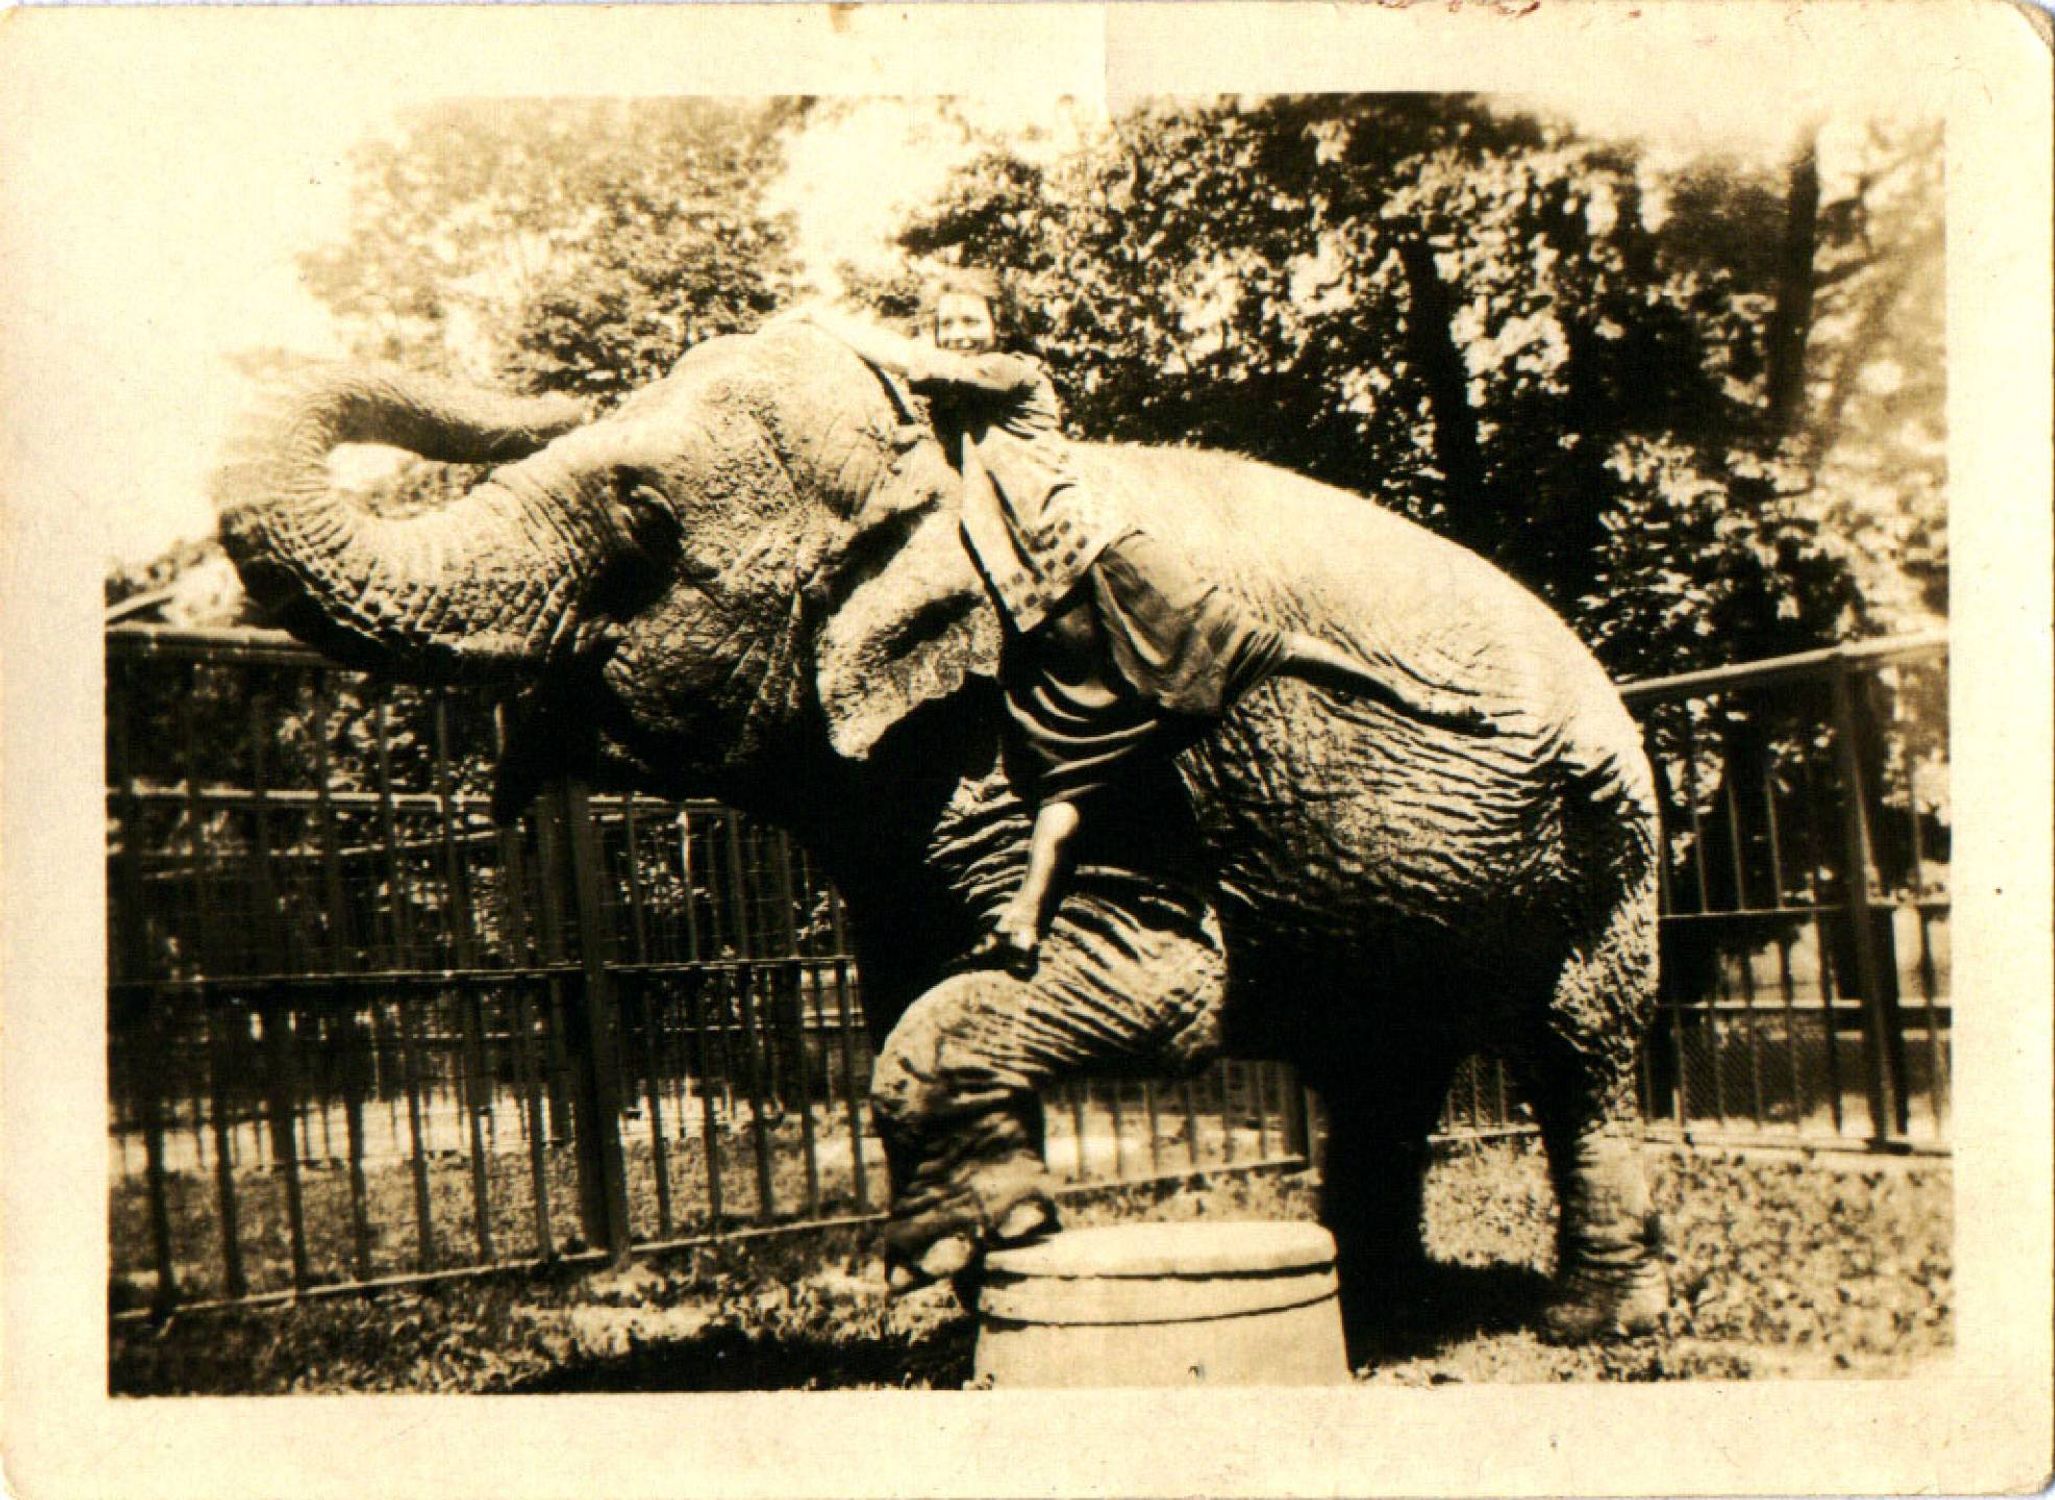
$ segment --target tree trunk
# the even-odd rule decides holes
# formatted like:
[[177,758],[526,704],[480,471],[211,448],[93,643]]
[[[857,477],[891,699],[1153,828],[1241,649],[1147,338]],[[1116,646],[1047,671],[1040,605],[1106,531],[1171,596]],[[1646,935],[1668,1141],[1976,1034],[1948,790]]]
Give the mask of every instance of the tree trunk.
[[1779,258],[1775,301],[1766,333],[1766,409],[1773,436],[1784,437],[1796,432],[1805,412],[1806,347],[1813,317],[1815,251],[1817,247],[1820,192],[1817,159],[1817,126],[1808,124],[1800,133],[1788,165],[1785,227]]
[[1406,318],[1406,347],[1424,382],[1434,425],[1434,454],[1445,481],[1446,504],[1459,536],[1493,553],[1498,529],[1486,503],[1486,483],[1476,413],[1468,399],[1468,370],[1451,334],[1453,311],[1450,295],[1436,268],[1431,248],[1422,240],[1408,236],[1397,248],[1407,279],[1410,303]]

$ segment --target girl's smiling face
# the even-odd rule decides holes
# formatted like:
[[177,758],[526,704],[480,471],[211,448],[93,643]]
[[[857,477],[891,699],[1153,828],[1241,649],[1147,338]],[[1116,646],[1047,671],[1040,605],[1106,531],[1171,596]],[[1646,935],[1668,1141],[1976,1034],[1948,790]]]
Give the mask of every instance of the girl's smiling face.
[[988,352],[997,346],[997,333],[990,306],[984,298],[969,293],[946,292],[937,299],[934,311],[934,341],[942,349],[970,354]]

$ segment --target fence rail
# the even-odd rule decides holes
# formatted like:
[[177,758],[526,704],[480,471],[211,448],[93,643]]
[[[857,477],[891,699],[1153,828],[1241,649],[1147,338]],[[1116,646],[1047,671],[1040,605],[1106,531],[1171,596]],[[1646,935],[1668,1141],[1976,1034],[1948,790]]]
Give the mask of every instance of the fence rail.
[[[463,693],[422,692],[339,669],[275,634],[116,627],[107,636],[110,1153],[114,1314],[294,1296],[867,1218],[881,1207],[885,1167],[864,1113],[871,1045],[839,900],[799,845],[718,805],[593,796],[576,783],[556,786],[515,829],[492,823],[486,777],[499,730],[493,705]],[[1625,687],[1648,735],[1664,795],[1664,998],[1641,1068],[1653,1133],[1902,1147],[1945,1142],[1949,1031],[1943,642],[1866,646]],[[1051,1168],[1076,1187],[1308,1161],[1319,1111],[1281,1065],[1231,1059],[1196,1080],[1076,1083],[1046,1100]],[[1524,1127],[1498,1063],[1471,1059],[1450,1093],[1443,1131],[1464,1137]]]

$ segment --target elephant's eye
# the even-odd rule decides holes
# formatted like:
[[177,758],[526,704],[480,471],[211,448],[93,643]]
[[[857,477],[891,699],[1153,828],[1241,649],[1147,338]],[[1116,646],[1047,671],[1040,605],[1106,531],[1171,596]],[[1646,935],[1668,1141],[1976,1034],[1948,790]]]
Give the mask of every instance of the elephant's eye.
[[681,529],[672,505],[659,487],[643,472],[626,468],[617,474],[608,499],[609,520],[616,534],[628,545],[626,549],[658,563],[668,563],[677,553]]
[[634,615],[660,596],[682,570],[690,576],[691,562],[681,555],[682,532],[674,512],[660,490],[643,475],[630,469],[617,474],[605,501],[607,527],[613,533],[595,602],[600,611],[621,620]]

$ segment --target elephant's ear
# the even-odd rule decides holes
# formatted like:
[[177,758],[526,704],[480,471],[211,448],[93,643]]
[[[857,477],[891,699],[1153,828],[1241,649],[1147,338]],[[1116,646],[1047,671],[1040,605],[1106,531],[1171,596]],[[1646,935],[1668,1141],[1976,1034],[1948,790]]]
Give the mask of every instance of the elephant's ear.
[[814,595],[822,611],[814,638],[816,687],[834,749],[846,758],[864,759],[889,730],[923,705],[960,690],[971,675],[996,676],[1001,636],[1000,621],[962,539],[956,509],[940,502],[938,485],[919,483],[909,473],[863,506],[821,572]]

